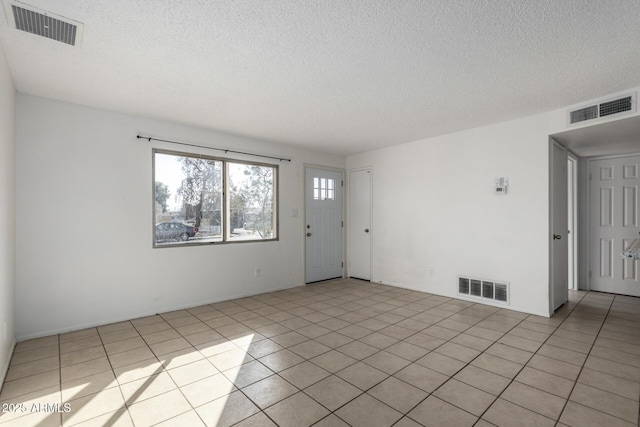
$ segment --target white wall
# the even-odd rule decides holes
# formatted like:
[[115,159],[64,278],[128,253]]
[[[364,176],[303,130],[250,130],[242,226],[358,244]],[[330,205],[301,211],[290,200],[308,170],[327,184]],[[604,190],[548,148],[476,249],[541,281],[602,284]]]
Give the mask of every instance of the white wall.
[[[347,160],[348,170],[371,165],[373,172],[372,281],[400,286],[452,297],[457,297],[458,274],[511,282],[510,308],[540,315],[549,315],[549,134],[548,130],[549,114],[531,117],[456,133],[351,156]],[[498,196],[493,193],[495,178],[502,176],[509,178],[508,195]],[[428,268],[434,268],[434,278],[428,275]]]
[[16,169],[15,160],[16,154],[15,115],[16,93],[2,45],[0,43],[0,383],[4,379],[15,342],[14,327],[15,277],[15,244],[16,194],[15,181]]
[[[17,98],[17,224],[16,333],[18,340],[55,333],[263,292],[304,284],[303,211],[304,207],[303,164],[308,163],[345,168],[345,158],[262,141],[85,107],[19,94]],[[152,147],[181,150],[167,143],[151,143],[136,139],[136,134],[271,155],[291,157],[294,161],[280,163],[280,241],[270,242],[152,249]],[[263,270],[260,278],[253,277],[256,266]],[[218,152],[193,149],[206,154],[222,155]],[[293,208],[301,213],[296,219],[291,216]]]

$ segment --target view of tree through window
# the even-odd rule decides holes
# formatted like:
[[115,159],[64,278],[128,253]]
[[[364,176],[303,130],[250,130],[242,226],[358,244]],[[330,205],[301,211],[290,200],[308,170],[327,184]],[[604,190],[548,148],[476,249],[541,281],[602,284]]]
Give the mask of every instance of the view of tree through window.
[[230,223],[230,239],[233,240],[249,238],[254,239],[270,239],[274,237],[275,226],[274,221],[274,168],[265,166],[235,163],[229,163]]
[[200,156],[156,150],[154,154],[154,196],[155,200],[154,219],[154,245],[160,246],[170,245],[277,239],[276,200],[276,191],[277,167],[254,163],[244,163]]

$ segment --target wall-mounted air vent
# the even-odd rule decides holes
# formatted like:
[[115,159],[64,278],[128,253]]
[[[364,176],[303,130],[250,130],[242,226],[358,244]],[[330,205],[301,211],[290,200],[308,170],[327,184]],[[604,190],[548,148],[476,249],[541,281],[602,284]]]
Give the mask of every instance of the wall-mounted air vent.
[[494,289],[494,283],[492,282],[487,281],[483,281],[482,295],[486,298],[494,299],[494,294],[495,296]]
[[497,301],[506,302],[504,303],[508,302],[508,284],[502,283],[495,283],[494,286],[494,299]]
[[598,118],[598,106],[593,104],[592,106],[584,107],[576,110],[570,111],[570,124],[573,124],[581,122]]
[[595,104],[568,111],[568,121],[570,125],[579,123],[590,120],[611,116],[616,114],[627,113],[636,111],[636,94],[634,93],[613,99],[609,99],[600,103],[595,103]]
[[487,301],[488,300],[501,303],[509,304],[509,284],[505,282],[498,282],[491,280],[482,279],[463,276],[459,276],[458,294]]
[[39,9],[32,6],[13,1],[6,1],[5,6],[8,22],[13,28],[39,36],[55,40],[73,46],[78,46],[81,39],[83,27],[81,23]]
[[482,283],[480,280],[472,279],[470,281],[471,284],[470,289],[470,295],[478,297],[482,297]]
[[603,117],[624,112],[632,111],[633,105],[633,100],[632,96],[628,96],[621,98],[599,104],[599,116]]
[[461,294],[469,294],[470,288],[470,279],[468,278],[460,277],[459,280],[459,291],[457,291]]

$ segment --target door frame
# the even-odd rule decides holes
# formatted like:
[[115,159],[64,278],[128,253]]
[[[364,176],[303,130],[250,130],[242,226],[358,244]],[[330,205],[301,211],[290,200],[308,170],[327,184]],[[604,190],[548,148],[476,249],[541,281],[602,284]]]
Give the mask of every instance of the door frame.
[[593,219],[591,211],[591,198],[592,176],[592,162],[596,161],[622,158],[640,156],[640,152],[633,153],[614,155],[595,156],[587,159],[587,169],[586,200],[587,221],[586,228],[586,242],[589,242],[585,245],[586,249],[586,290],[591,291],[592,272],[591,259],[592,248],[591,245],[591,239],[592,235],[591,231],[591,227]]
[[308,283],[306,282],[307,274],[307,250],[306,237],[307,183],[306,175],[307,169],[316,169],[340,173],[342,177],[342,198],[341,202],[342,240],[342,270],[341,277],[345,278],[345,270],[346,242],[345,229],[344,225],[345,221],[346,203],[345,178],[346,172],[344,168],[341,168],[304,162],[303,165],[303,190],[302,188],[303,203],[301,229],[301,236],[303,247],[304,258],[303,261],[304,265],[303,272],[303,283],[306,285],[315,283],[316,282]]
[[572,202],[568,209],[568,213],[571,224],[571,233],[569,241],[569,245],[571,252],[571,257],[569,257],[569,278],[572,279],[568,281],[569,289],[574,290],[579,290],[578,271],[578,258],[579,260],[578,236],[579,222],[578,213],[579,199],[578,201],[579,184],[578,179],[579,159],[574,153],[568,150],[567,154],[568,162],[572,164],[571,176],[567,168],[567,175],[568,181],[571,186],[569,190],[572,194],[567,197]]
[[[556,309],[555,292],[555,279],[554,275],[555,269],[555,265],[554,256],[555,252],[553,235],[555,234],[554,215],[556,207],[554,201],[554,197],[555,193],[554,188],[554,148],[559,147],[566,153],[568,152],[567,148],[562,144],[549,135],[548,155],[549,163],[549,228],[548,232],[549,256],[549,276],[548,293],[549,315],[552,316]],[[565,200],[560,203],[564,204],[566,210],[568,206],[568,198],[565,196]],[[568,264],[567,267],[567,277],[564,279],[568,281]]]
[[[364,166],[362,167],[354,168],[347,171],[346,193],[350,193],[350,183],[348,180],[352,172],[369,171],[370,175],[370,186],[369,190],[370,194],[369,198],[370,202],[369,210],[370,226],[372,230],[370,239],[369,258],[369,282],[373,282],[373,272],[374,268],[373,263],[373,234],[375,230],[372,225],[374,220],[373,215],[373,166]],[[351,229],[351,225],[350,221],[347,221],[347,250],[346,254],[347,258],[345,265],[349,266],[350,259],[349,258],[351,247],[350,235]],[[347,211],[350,216],[351,213],[351,208],[350,204],[352,199],[350,194],[348,194],[347,201],[348,204]],[[351,277],[348,266],[346,271],[347,277]]]

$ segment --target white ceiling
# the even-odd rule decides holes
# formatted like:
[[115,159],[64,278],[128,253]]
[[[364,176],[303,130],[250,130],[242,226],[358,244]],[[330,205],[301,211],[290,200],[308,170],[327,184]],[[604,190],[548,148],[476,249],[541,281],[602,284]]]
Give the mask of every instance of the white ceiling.
[[84,37],[78,48],[9,28],[4,14],[0,18],[0,36],[19,92],[308,147],[338,154],[350,154],[561,108],[640,85],[640,2],[636,0],[471,0],[190,0],[25,0],[26,4],[84,23]]

